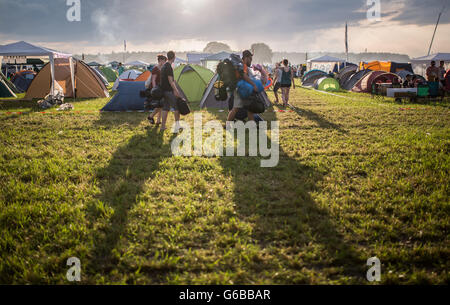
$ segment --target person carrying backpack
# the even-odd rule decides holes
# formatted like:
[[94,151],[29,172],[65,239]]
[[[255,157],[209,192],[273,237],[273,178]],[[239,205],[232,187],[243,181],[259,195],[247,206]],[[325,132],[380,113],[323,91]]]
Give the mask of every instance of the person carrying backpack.
[[283,65],[284,65],[281,69],[282,73],[281,76],[281,80],[280,84],[282,92],[282,99],[284,107],[287,107],[289,104],[289,99],[290,89],[292,85],[295,90],[295,85],[292,68],[289,65],[288,59],[284,59],[283,61]]
[[[255,92],[258,92],[258,88],[254,82],[251,79],[249,75],[249,67],[251,66],[253,54],[249,50],[245,50],[242,55],[242,60],[243,66],[242,70],[237,71],[237,76],[236,74],[238,80],[243,80],[253,86]],[[229,112],[227,120],[227,125],[234,120],[239,109],[244,108],[244,101],[239,94],[237,88],[234,92],[234,100],[233,109]],[[249,120],[254,120],[254,116],[252,112],[248,111],[248,116]]]
[[[157,65],[152,69],[151,74],[151,80],[149,85],[149,89],[151,90],[159,85],[161,81],[161,69],[163,66],[167,61],[167,57],[163,55],[158,55],[157,57],[158,65]],[[148,119],[150,123],[150,124],[155,125],[153,124],[160,125],[161,123],[161,118],[162,110],[161,106],[154,109],[154,111],[149,115]],[[158,116],[157,123],[155,123],[154,117],[157,115]]]

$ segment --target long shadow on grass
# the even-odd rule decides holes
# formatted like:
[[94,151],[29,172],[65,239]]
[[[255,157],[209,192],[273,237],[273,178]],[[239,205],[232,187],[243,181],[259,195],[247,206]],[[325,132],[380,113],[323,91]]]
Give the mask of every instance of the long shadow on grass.
[[[94,232],[94,246],[90,254],[90,264],[87,269],[90,274],[108,275],[119,263],[114,251],[125,233],[128,221],[129,212],[136,203],[138,197],[144,190],[144,185],[147,180],[153,178],[160,161],[171,154],[170,144],[164,144],[163,135],[157,128],[149,128],[134,136],[114,152],[107,166],[98,170],[94,179],[99,182],[100,192],[98,200],[89,207],[88,215],[93,223],[102,223],[104,206],[113,210],[112,216],[99,228]],[[108,119],[106,114],[98,124],[108,126]],[[109,124],[121,123],[119,119],[113,115]],[[122,113],[122,124],[127,121]]]
[[341,133],[348,133],[339,125],[329,121],[322,116],[312,111],[305,109],[292,105],[290,107],[291,111],[292,110],[300,116],[305,117],[310,120],[316,122],[319,126],[320,128],[327,129],[334,129]]
[[[324,270],[329,279],[347,277],[352,277],[352,282],[361,282],[365,274],[364,263],[352,246],[346,243],[337,226],[338,219],[332,218],[327,209],[318,205],[310,195],[318,188],[318,182],[322,179],[323,173],[288,156],[280,145],[280,159],[278,165],[272,168],[260,168],[260,157],[224,157],[220,159],[224,174],[232,177],[234,188],[233,200],[238,214],[242,220],[254,223],[252,238],[265,254],[273,259],[251,261],[249,267],[252,274],[270,275],[275,283],[284,284],[302,284],[313,282],[300,269],[305,268],[310,272]],[[276,121],[275,113],[264,113],[265,121]]]

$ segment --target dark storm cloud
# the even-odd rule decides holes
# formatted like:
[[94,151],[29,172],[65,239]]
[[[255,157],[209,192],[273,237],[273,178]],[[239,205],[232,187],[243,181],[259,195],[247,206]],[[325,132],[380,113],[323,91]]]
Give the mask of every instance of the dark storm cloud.
[[[81,0],[82,7],[81,22],[67,22],[66,17],[67,7],[66,0],[0,0],[0,34],[8,39],[17,40],[31,40],[65,42],[71,42],[85,40],[97,44],[117,42],[125,38],[134,41],[152,41],[156,43],[166,40],[188,39],[213,40],[249,39],[254,36],[270,39],[283,39],[302,32],[341,26],[346,22],[356,23],[366,18],[367,0],[226,0],[192,0],[188,1],[176,0],[155,1],[151,0]],[[397,13],[395,20],[405,24],[434,24],[443,0],[400,0],[382,2],[382,13],[384,17]],[[397,3],[405,3],[403,9],[394,13],[390,8]],[[450,23],[448,11],[442,18],[442,23]]]

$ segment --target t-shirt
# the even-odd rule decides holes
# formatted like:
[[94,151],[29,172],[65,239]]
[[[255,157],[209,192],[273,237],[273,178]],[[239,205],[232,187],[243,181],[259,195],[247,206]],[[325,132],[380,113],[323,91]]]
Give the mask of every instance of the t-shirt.
[[161,69],[160,76],[160,85],[162,90],[164,91],[168,91],[172,92],[173,90],[171,86],[168,78],[169,76],[174,77],[173,70],[171,64],[168,62],[166,62]]
[[433,82],[437,80],[439,80],[439,68],[435,66],[432,66],[428,67],[426,72],[428,79],[428,81]]
[[161,81],[161,71],[158,66],[155,66],[151,71],[150,82],[149,87],[148,85],[149,89],[152,89],[153,87],[152,81],[151,81],[154,75],[156,75],[156,79],[155,81],[156,85],[159,85]]

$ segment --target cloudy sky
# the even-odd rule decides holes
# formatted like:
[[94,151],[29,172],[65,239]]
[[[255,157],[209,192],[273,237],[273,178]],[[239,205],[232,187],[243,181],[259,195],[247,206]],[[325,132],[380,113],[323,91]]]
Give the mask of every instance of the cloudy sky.
[[345,52],[344,37],[345,21],[349,22],[349,42],[350,52],[391,52],[408,54],[412,57],[426,55],[439,11],[446,5],[433,47],[433,52],[450,52],[450,0],[380,0],[381,12],[381,21],[368,20],[367,12],[370,7],[367,0],[161,0],[81,0],[81,22],[69,22],[65,16],[69,7],[65,0],[0,0],[0,45],[21,40],[73,53],[91,53],[121,51],[125,39],[129,51],[195,50],[201,51],[208,41],[219,41],[227,43],[235,50],[245,49],[255,42],[266,42],[275,51],[320,51]]

